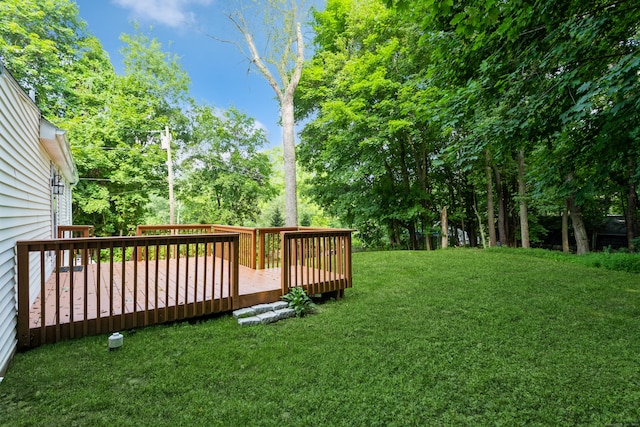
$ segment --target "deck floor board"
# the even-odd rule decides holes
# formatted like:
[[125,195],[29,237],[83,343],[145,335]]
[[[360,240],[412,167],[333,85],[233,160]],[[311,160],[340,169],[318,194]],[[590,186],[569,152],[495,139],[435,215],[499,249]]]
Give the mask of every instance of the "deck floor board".
[[[46,326],[68,323],[84,319],[104,318],[128,313],[155,310],[190,303],[206,303],[214,299],[227,298],[231,295],[229,272],[221,267],[228,261],[216,258],[200,256],[195,264],[193,257],[188,264],[184,258],[161,260],[148,262],[148,271],[144,262],[127,261],[123,263],[113,263],[113,271],[108,263],[83,265],[81,271],[59,272],[59,322],[57,321],[56,286],[56,273],[52,274],[45,284],[44,322]],[[280,289],[280,268],[256,270],[239,265],[239,292],[241,296],[267,291],[276,291]],[[41,296],[38,296],[30,308],[30,328],[38,328],[42,326]],[[87,314],[85,318],[85,276],[87,281],[86,292],[86,309]],[[158,278],[158,290],[156,296],[155,283],[156,274]],[[167,277],[167,262],[171,263],[168,270],[172,273]],[[123,300],[123,265],[124,263],[124,305]],[[73,290],[71,286],[71,274],[73,274]],[[97,280],[99,267],[101,280]]]

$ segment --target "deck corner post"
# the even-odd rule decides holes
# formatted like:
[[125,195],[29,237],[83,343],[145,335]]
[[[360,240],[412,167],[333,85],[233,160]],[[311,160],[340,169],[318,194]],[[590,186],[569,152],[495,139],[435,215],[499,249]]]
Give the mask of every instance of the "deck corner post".
[[258,236],[258,269],[265,269],[265,241],[266,233],[262,230],[260,230]]
[[352,231],[349,231],[347,237],[347,243],[346,247],[347,255],[347,266],[346,264],[347,269],[346,273],[347,281],[347,287],[352,287],[352,254],[353,256],[352,247]]
[[18,349],[26,349],[30,347],[30,334],[29,315],[30,311],[29,302],[29,290],[30,280],[29,276],[30,266],[29,247],[27,242],[17,242],[17,268],[18,272],[17,279],[17,319]]
[[257,229],[253,228],[251,235],[251,249],[250,254],[251,252],[251,257],[250,268],[254,269],[255,271],[256,267],[256,259],[257,253],[256,255],[257,237]]
[[290,273],[290,252],[289,241],[286,235],[286,231],[281,231],[280,235],[281,255],[281,292],[282,296],[286,295],[289,291]]
[[239,285],[239,257],[240,235],[235,233],[232,237],[232,243],[233,251],[231,257],[233,260],[232,285],[232,307],[234,310],[240,308]]

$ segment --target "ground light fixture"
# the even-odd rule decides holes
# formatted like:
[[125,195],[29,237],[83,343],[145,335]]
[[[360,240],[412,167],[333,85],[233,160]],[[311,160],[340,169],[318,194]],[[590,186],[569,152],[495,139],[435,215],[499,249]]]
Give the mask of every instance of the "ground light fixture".
[[123,335],[118,332],[114,332],[108,339],[108,347],[110,351],[112,351],[120,348],[123,344]]

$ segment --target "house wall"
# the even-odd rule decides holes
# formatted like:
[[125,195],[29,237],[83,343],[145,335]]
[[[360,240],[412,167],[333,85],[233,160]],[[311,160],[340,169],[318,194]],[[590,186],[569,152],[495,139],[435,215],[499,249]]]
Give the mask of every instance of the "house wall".
[[[17,272],[15,246],[17,240],[46,239],[55,237],[53,227],[53,213],[54,197],[51,186],[51,178],[53,171],[57,167],[40,141],[40,126],[41,114],[35,104],[24,92],[0,62],[0,377],[2,377],[15,350],[17,342],[16,330],[17,320]],[[70,209],[70,189],[68,185],[65,192],[68,196],[60,198],[58,218],[59,224],[71,224]],[[39,292],[37,280],[31,280],[30,303],[33,303]],[[39,262],[33,258],[31,276],[35,278],[39,277]],[[53,257],[49,256],[45,261],[47,270],[52,271],[54,263]]]

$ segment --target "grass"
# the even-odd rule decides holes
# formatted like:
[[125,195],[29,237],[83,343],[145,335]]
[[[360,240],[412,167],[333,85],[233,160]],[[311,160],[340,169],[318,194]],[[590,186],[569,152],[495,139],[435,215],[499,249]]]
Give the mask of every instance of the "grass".
[[638,425],[640,421],[640,275],[588,267],[517,250],[443,250],[431,252],[375,252],[354,254],[354,289],[347,290],[345,299],[320,305],[315,315],[264,326],[241,328],[229,315],[194,324],[184,323],[125,332],[124,346],[117,352],[107,351],[107,336],[93,337],[43,347],[17,355],[0,387],[0,425],[22,426],[75,425],[147,425],[302,426],[511,425]]

